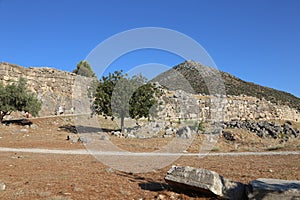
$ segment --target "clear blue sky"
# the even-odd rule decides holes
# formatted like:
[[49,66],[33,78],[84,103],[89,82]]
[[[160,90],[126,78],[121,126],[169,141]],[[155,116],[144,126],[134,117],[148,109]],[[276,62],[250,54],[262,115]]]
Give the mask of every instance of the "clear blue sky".
[[[115,34],[130,29],[142,27],[162,27],[172,29],[184,33],[199,42],[207,51],[215,62],[218,68],[245,80],[288,92],[300,97],[300,4],[300,0],[163,0],[101,0],[97,1],[61,0],[0,0],[0,62],[3,61],[24,66],[47,66],[69,71],[73,70],[79,61],[85,59],[89,52],[104,40]],[[175,56],[151,51],[138,53],[135,55],[121,58],[116,64],[131,67],[145,63],[155,62],[170,66],[177,64],[183,60]]]

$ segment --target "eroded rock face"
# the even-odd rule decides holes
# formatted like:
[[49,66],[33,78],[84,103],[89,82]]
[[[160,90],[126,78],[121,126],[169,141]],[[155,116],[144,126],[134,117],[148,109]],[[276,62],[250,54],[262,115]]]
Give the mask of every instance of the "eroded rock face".
[[245,186],[241,183],[232,181],[224,178],[217,173],[209,170],[190,167],[189,166],[185,167],[173,166],[168,172],[165,178],[166,182],[173,188],[182,192],[184,191],[194,193],[205,194],[213,196],[217,196],[224,199],[245,199]]
[[249,199],[256,200],[282,200],[280,199],[289,200],[300,199],[300,181],[288,180],[272,179],[260,178],[249,183],[251,189],[250,194],[248,194]]

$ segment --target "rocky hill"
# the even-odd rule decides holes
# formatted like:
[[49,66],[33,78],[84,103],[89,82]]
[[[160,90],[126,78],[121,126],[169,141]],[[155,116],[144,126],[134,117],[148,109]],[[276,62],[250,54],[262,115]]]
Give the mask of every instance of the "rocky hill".
[[243,95],[255,97],[259,99],[264,99],[273,103],[277,104],[286,105],[290,107],[294,108],[299,111],[300,109],[300,98],[298,98],[289,93],[262,86],[249,82],[244,81],[230,74],[205,66],[193,61],[187,61],[180,64],[154,78],[153,81],[158,82],[163,85],[172,90],[180,89],[190,93],[202,94],[209,95],[222,94],[238,96]]

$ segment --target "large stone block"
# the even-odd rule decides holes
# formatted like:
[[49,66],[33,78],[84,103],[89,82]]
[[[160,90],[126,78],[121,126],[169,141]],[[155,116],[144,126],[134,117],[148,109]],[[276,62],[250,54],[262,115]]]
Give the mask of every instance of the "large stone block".
[[260,178],[249,183],[251,192],[248,195],[249,199],[254,200],[282,200],[280,199],[289,200],[300,200],[300,181],[288,180],[272,179]]
[[209,170],[190,167],[189,166],[183,167],[175,166],[170,169],[165,177],[166,182],[170,185],[171,188],[177,190],[181,193],[189,193],[202,195],[217,196],[223,199],[227,199],[236,200],[245,198],[245,186],[241,183],[232,181],[224,178],[217,173],[213,171],[209,171]]

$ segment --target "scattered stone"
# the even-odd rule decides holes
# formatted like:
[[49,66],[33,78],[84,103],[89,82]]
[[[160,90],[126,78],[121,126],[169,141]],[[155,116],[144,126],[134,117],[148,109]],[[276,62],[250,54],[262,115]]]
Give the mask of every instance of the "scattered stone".
[[280,138],[284,140],[282,141],[289,141],[287,140],[291,137],[297,138],[300,137],[300,130],[296,129],[294,129],[291,125],[291,123],[286,123],[282,125],[279,124],[274,122],[262,121],[257,122],[253,121],[246,120],[244,121],[233,120],[233,121],[222,123],[224,124],[223,126],[227,128],[236,128],[243,129],[256,133],[257,136],[262,138],[266,137],[270,137],[275,139]]
[[69,140],[73,143],[77,143],[79,141],[79,137],[78,136],[74,134],[71,134],[67,136],[67,140]]
[[250,192],[249,190],[248,198],[251,199],[273,200],[286,199],[284,200],[300,199],[300,181],[286,180],[274,179],[270,179],[260,178],[249,183],[250,187]]
[[21,131],[19,132],[23,133],[27,133],[29,131],[25,128],[19,130]]
[[91,138],[87,136],[80,135],[78,141],[83,143],[87,143],[85,144],[90,143],[92,142],[92,138]]
[[109,140],[108,136],[106,135],[101,135],[100,138],[100,140]]
[[168,127],[165,132],[165,135],[172,135],[174,131],[173,130],[172,128]]
[[136,138],[136,136],[134,134],[130,133],[129,133],[125,135],[125,138]]
[[105,170],[106,172],[111,173],[115,172],[116,171],[112,168],[106,168]]
[[229,132],[223,132],[223,137],[227,140],[231,141],[235,141],[236,140],[233,134]]
[[177,130],[170,127],[167,127],[163,136],[163,138],[168,138],[173,137],[173,135],[176,131],[177,133]]
[[198,193],[202,195],[205,194],[209,196],[217,196],[226,199],[244,199],[245,195],[245,186],[241,183],[232,181],[224,178],[217,173],[209,170],[190,167],[185,167],[173,166],[167,173],[165,177],[166,182],[174,189],[182,192],[184,191],[188,193],[190,192],[194,194]]
[[4,191],[6,189],[6,185],[2,182],[0,182],[0,191]]
[[163,137],[164,138],[169,138],[174,137],[172,135],[168,135],[164,134]]
[[167,196],[163,194],[159,194],[153,199],[158,200],[166,200],[167,198]]
[[180,138],[187,139],[188,139],[192,138],[192,134],[191,129],[187,126],[181,128],[176,132],[176,136]]
[[122,136],[121,135],[121,132],[119,131],[112,131],[112,135],[118,137]]
[[39,128],[38,127],[38,125],[34,124],[32,124],[31,123],[30,128],[35,129]]

